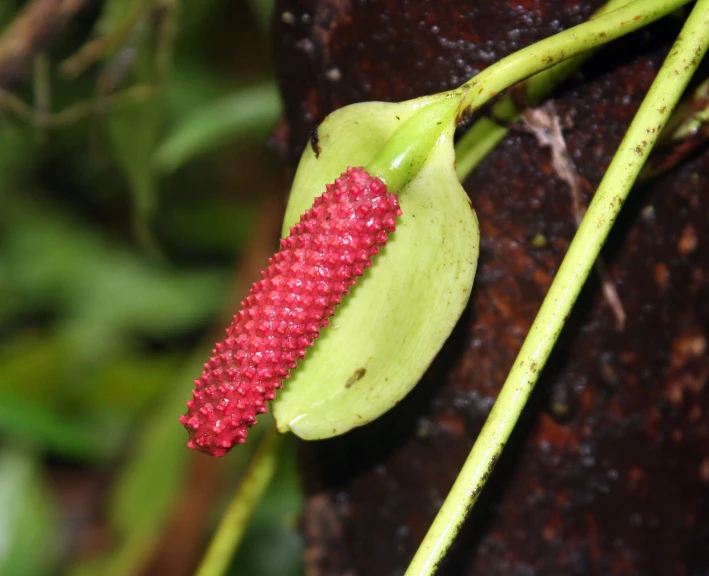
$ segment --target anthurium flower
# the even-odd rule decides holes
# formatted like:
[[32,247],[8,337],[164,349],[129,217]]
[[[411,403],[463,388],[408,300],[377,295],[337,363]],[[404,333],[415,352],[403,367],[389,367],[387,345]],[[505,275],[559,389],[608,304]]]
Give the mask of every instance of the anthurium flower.
[[246,440],[248,427],[256,423],[256,415],[266,411],[267,402],[275,398],[275,392],[313,343],[343,297],[387,241],[387,234],[395,230],[395,220],[401,213],[396,195],[388,193],[385,184],[362,169],[350,167],[320,196],[281,242],[281,250],[270,259],[268,268],[261,273],[261,280],[255,283],[227,331],[226,339],[216,345],[200,379],[196,380],[192,400],[188,400],[188,412],[179,419],[190,433],[189,447],[217,456],[223,455],[233,446]]
[[[277,429],[310,439],[330,437],[371,421],[395,405],[417,382],[450,333],[468,301],[476,268],[479,238],[476,216],[455,172],[452,142],[461,94],[448,93],[401,103],[364,103],[345,107],[330,115],[319,127],[317,141],[303,154],[290,195],[281,248],[252,289],[227,332],[227,338],[216,346],[180,422],[189,430],[189,446],[219,457],[246,439],[247,430],[271,400]],[[294,373],[288,386],[276,396],[276,390]],[[335,311],[336,326],[327,325]]]
[[348,165],[361,165],[385,181],[390,192],[397,193],[403,214],[397,221],[397,229],[332,317],[330,326],[324,328],[305,361],[300,363],[271,406],[278,432],[290,432],[306,440],[328,438],[369,423],[397,405],[418,382],[454,328],[468,302],[476,270],[479,244],[479,231],[475,212],[456,174],[453,141],[459,108],[455,95],[436,95],[399,103],[367,102],[344,107],[331,114],[318,128],[320,154],[308,148],[301,159],[291,191],[284,222],[284,233],[311,204],[323,182],[331,181]]

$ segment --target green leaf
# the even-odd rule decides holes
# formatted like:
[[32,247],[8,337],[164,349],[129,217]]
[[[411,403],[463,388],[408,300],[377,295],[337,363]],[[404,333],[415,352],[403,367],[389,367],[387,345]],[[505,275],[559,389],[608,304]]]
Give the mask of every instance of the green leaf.
[[267,33],[270,28],[270,22],[274,9],[274,0],[248,0],[248,5],[260,28]]
[[180,396],[175,391],[152,416],[134,441],[132,457],[120,476],[112,500],[111,515],[112,525],[123,534],[135,532],[151,532],[165,517],[170,508],[172,499],[177,493],[186,469],[186,462],[190,452],[185,449],[185,431],[176,422],[176,415],[184,411],[184,395],[190,380],[184,379],[186,386],[174,388],[180,390]]
[[[152,159],[157,143],[162,123],[162,92],[156,89],[154,93],[140,100],[128,103],[120,107],[115,107],[108,112],[106,123],[106,130],[114,159],[125,175],[131,190],[134,202],[134,224],[137,236],[145,247],[154,249],[154,243],[149,230],[151,218],[155,210],[157,201],[157,188]],[[152,43],[153,37],[152,31],[147,18],[135,25],[131,46],[122,47],[124,58],[129,58],[131,53],[135,53],[135,59],[129,78],[137,84],[157,86],[158,74]],[[116,81],[114,77],[123,74],[120,63],[121,55],[117,54],[116,59],[108,64],[103,76],[103,83],[109,86]]]
[[[453,142],[456,108],[430,129],[444,130],[421,169],[399,194],[403,215],[398,219],[396,231],[369,269],[336,311],[329,324],[274,401],[273,410],[279,432],[290,430],[305,440],[334,436],[371,421],[397,404],[416,384],[447,338],[465,307],[471,291],[478,256],[479,234],[476,216],[455,174]],[[318,129],[319,158],[311,148],[305,151],[296,175],[284,223],[284,233],[347,166],[367,166],[405,122],[441,98],[432,97],[397,104],[368,103],[349,106],[330,115]]]
[[199,371],[195,362],[189,362],[185,368],[179,371],[175,380],[185,386],[174,386],[169,395],[147,421],[145,427],[134,436],[129,459],[119,475],[111,497],[109,522],[116,536],[116,545],[106,556],[81,562],[69,572],[74,576],[91,576],[98,573],[107,576],[119,576],[140,573],[155,546],[159,541],[166,523],[185,482],[190,451],[186,447],[186,433],[177,421],[177,415],[184,411],[184,399],[191,383],[191,375]]
[[0,206],[10,202],[10,191],[23,183],[34,170],[37,162],[37,148],[33,140],[33,133],[24,127],[11,121],[6,117],[0,117],[0,149],[2,153],[0,157]]
[[220,311],[228,274],[215,270],[181,270],[166,264],[158,265],[117,245],[107,243],[99,234],[57,210],[50,210],[17,197],[0,215],[0,227],[4,236],[0,282],[0,320],[6,320],[25,313],[33,313],[49,308],[72,324],[81,324],[91,332],[98,326],[106,336],[115,337],[117,333],[134,332],[151,337],[164,337],[182,334],[193,329]]
[[66,418],[57,412],[10,391],[0,389],[0,432],[6,437],[10,436],[29,444],[72,458],[89,459],[104,459],[107,454],[115,453],[116,442],[117,438],[96,425],[92,426],[83,422]]
[[235,569],[230,573],[239,574],[257,574],[261,576],[297,576],[303,573],[302,558],[304,548],[302,538],[298,530],[297,521],[304,504],[304,500],[300,485],[297,457],[297,444],[292,437],[284,439],[277,471],[250,523],[247,533],[232,564]]
[[157,141],[161,118],[159,103],[154,101],[133,103],[126,107],[112,112],[107,120],[108,134],[115,160],[126,176],[133,196],[134,204],[134,221],[139,238],[148,245],[152,243],[148,232],[150,220],[155,211],[157,191],[155,176],[151,160]]
[[[35,204],[27,194],[18,194],[0,210],[0,230],[4,239],[0,259],[0,321],[10,337],[0,349],[0,431],[9,436],[26,437],[38,449],[71,458],[102,459],[115,455],[118,442],[123,439],[127,428],[172,378],[178,361],[176,353],[147,353],[141,345],[144,338],[162,341],[192,333],[221,310],[228,274],[214,269],[191,270],[155,263],[107,240],[60,210]],[[26,318],[46,317],[50,324],[37,326]]]
[[108,36],[112,34],[126,22],[132,22],[131,16],[140,12],[141,9],[140,4],[144,4],[143,10],[149,9],[154,0],[144,1],[146,0],[108,0],[104,3],[100,18],[96,21],[96,34],[102,36]]
[[155,166],[162,172],[171,172],[195,157],[230,142],[247,139],[265,137],[272,129],[281,112],[280,96],[274,83],[270,83],[250,87],[206,105],[184,119],[159,147],[155,155]]
[[53,552],[55,548],[55,525],[56,515],[51,497],[41,476],[38,464],[27,454],[14,449],[4,449],[0,454],[0,574],[30,576],[47,574],[52,563]]

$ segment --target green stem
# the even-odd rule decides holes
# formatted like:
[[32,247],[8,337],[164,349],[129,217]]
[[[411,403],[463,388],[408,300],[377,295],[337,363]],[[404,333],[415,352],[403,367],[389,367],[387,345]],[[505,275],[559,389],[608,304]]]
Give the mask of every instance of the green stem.
[[700,83],[693,91],[692,95],[684,100],[677,108],[667,125],[658,144],[667,146],[693,137],[704,128],[709,120],[709,77]]
[[599,17],[562,32],[509,55],[486,69],[461,86],[466,93],[461,102],[461,109],[474,111],[505,89],[562,61],[597,47],[646,25],[666,15],[686,3],[690,0],[637,0]]
[[125,43],[128,36],[138,22],[153,10],[156,0],[140,0],[134,1],[123,20],[109,24],[110,29],[101,36],[84,44],[77,53],[69,57],[59,64],[59,72],[65,79],[72,80],[83,74],[92,65],[114,52]]
[[698,86],[691,97],[683,101],[675,110],[663,132],[661,139],[638,177],[638,182],[644,182],[653,179],[675,167],[696,151],[701,146],[705,145],[709,138],[709,78]]
[[[477,109],[503,90],[526,78],[553,67],[544,78],[530,79],[525,88],[529,102],[536,102],[548,87],[557,83],[577,64],[567,64],[562,62],[580,55],[656,20],[690,0],[637,0],[600,15],[592,20],[534,44],[499,61],[456,89],[436,95],[422,105],[420,110],[401,127],[367,168],[369,172],[384,180],[390,191],[397,192],[417,173],[445,125],[441,120],[448,117],[451,112],[450,105],[459,101],[458,116],[462,117]],[[482,143],[473,151],[467,151],[457,172],[465,176],[475,163],[503,138],[506,130],[488,119],[472,130],[466,138],[469,143],[474,139]],[[504,117],[514,118],[516,109],[510,100],[501,102],[494,111]],[[624,0],[613,0],[607,11]]]
[[265,435],[257,451],[249,465],[248,471],[237,490],[196,572],[194,576],[221,576],[225,574],[230,562],[239,545],[251,518],[272,478],[277,466],[282,439],[273,426]]
[[419,172],[435,143],[456,117],[461,95],[458,90],[439,94],[423,102],[417,112],[402,125],[387,142],[377,155],[366,168],[368,172],[383,180],[387,186],[389,192],[397,193]]
[[50,113],[51,103],[51,74],[49,61],[45,53],[40,53],[34,58],[33,67],[33,81],[35,110],[34,125],[37,142],[41,142],[45,135],[44,132],[43,124]]
[[407,571],[408,576],[433,574],[449,547],[482,489],[526,403],[585,281],[618,214],[646,159],[709,45],[709,0],[699,0],[694,8],[638,111],[600,185],[576,234],[493,408],[456,481]]
[[[506,94],[492,107],[491,118],[480,118],[465,134],[456,145],[456,169],[459,180],[463,182],[478,164],[506,135],[508,131],[505,125],[519,121],[519,111],[510,95]],[[532,76],[522,83],[517,93],[521,94],[524,106],[535,107],[585,62],[589,58],[593,55],[593,51],[589,50]],[[633,0],[611,0],[590,17],[597,18],[631,2]]]

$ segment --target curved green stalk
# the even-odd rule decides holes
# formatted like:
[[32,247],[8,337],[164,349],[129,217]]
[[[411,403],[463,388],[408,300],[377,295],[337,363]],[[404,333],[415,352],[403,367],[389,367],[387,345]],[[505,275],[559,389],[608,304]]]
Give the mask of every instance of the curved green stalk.
[[686,99],[677,107],[664,130],[658,145],[641,172],[638,178],[638,182],[645,182],[655,178],[676,166],[709,140],[709,79],[702,82],[694,91],[691,97]]
[[218,528],[194,576],[221,576],[225,574],[247,528],[250,520],[273,476],[277,467],[282,438],[272,426],[266,433],[249,465],[248,471],[234,495],[227,511],[222,518]]
[[407,571],[408,576],[433,574],[476,500],[525,405],[583,285],[618,214],[646,159],[709,45],[709,0],[699,0],[694,8],[638,111],[600,185],[576,234],[495,404],[456,481]]
[[[436,119],[445,115],[451,102],[459,100],[460,115],[465,115],[480,107],[503,90],[530,76],[524,87],[525,98],[532,105],[540,100],[588,57],[588,51],[635,30],[669,13],[690,0],[637,0],[628,4],[628,0],[612,0],[589,21],[525,48],[501,60],[456,89],[436,95],[431,103],[427,103],[394,136],[368,168],[370,172],[383,179],[391,191],[399,191],[421,166],[437,137],[433,138]],[[461,181],[473,168],[506,134],[505,128],[488,119],[481,119],[466,135],[456,148],[461,153],[457,160],[457,172]],[[493,112],[499,119],[512,121],[517,117],[517,111],[511,98],[507,97],[496,105]]]
[[[531,104],[537,101],[585,58],[584,53],[641,27],[669,13],[690,0],[637,0],[627,5],[627,0],[612,0],[592,20],[536,43],[497,62],[458,88],[434,96],[431,103],[426,103],[391,139],[379,155],[366,169],[384,180],[390,190],[396,192],[412,178],[423,163],[437,137],[435,121],[445,115],[450,102],[459,101],[459,117],[470,113],[480,107],[503,90],[526,78],[547,70],[544,76],[529,79],[525,87],[526,97]],[[466,135],[466,141],[457,147],[464,151],[457,172],[459,176],[467,175],[474,165],[504,137],[506,129],[489,120],[483,120]],[[508,99],[499,103],[494,112],[502,118],[515,118],[516,110],[512,100]],[[467,148],[472,141],[481,142],[472,150]]]
[[440,94],[429,102],[423,103],[417,112],[396,131],[373,160],[366,167],[367,171],[383,180],[390,192],[398,193],[421,169],[436,142],[454,121],[462,93],[457,90]]
[[459,88],[467,91],[461,103],[461,110],[475,111],[505,89],[537,73],[556,65],[560,62],[602,45],[640,28],[668,14],[682,5],[687,4],[689,0],[638,0],[529,46],[506,57],[487,68]]
[[691,103],[696,107],[695,101],[704,104],[700,108],[694,111],[689,117],[684,119],[679,125],[675,127],[671,134],[671,140],[676,141],[686,139],[696,135],[709,121],[709,105],[706,103],[709,98],[709,80],[705,80],[695,89],[695,93]]
[[[456,145],[456,170],[459,179],[462,183],[484,157],[504,138],[508,131],[505,125],[519,121],[519,112],[510,94],[506,94],[492,107],[491,118],[479,118],[463,136]],[[524,106],[535,107],[585,62],[594,52],[589,50],[532,76],[522,83],[520,92]],[[631,2],[633,0],[611,0],[590,17],[597,18]]]

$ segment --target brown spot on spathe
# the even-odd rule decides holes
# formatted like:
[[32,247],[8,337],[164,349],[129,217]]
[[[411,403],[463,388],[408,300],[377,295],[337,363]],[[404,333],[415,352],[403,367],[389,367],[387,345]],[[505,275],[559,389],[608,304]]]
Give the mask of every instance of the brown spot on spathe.
[[364,377],[366,373],[366,367],[361,367],[356,369],[352,375],[348,379],[345,384],[345,388],[349,388]]
[[319,144],[318,125],[315,125],[311,131],[309,139],[312,148],[315,154],[316,158],[318,158],[322,150]]

